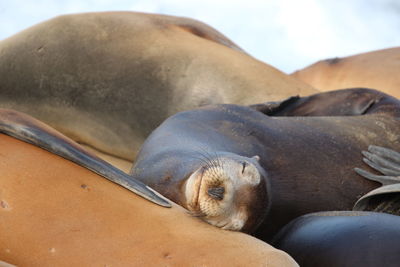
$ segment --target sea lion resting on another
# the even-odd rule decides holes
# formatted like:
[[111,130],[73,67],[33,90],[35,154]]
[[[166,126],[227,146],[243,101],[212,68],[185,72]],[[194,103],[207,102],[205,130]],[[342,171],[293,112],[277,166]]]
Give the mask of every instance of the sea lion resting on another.
[[318,92],[311,87],[248,55],[225,36],[203,23],[188,18],[130,12],[104,12],[60,16],[29,28],[0,42],[0,107],[22,111],[50,125],[75,140],[96,149],[96,153],[103,152],[114,157],[106,159],[128,171],[137,152],[145,139],[163,120],[177,112],[209,104],[223,103],[252,104],[261,101],[272,101],[298,94],[306,95]]
[[319,94],[302,98],[294,97],[280,103],[269,103],[249,107],[233,105],[210,106],[195,110],[179,113],[169,118],[151,134],[142,147],[135,164],[131,171],[132,176],[147,184],[170,199],[180,204],[210,223],[223,228],[251,232],[263,240],[269,240],[280,228],[291,220],[306,213],[329,210],[350,210],[359,197],[380,186],[377,182],[364,179],[354,172],[354,168],[363,166],[360,154],[370,143],[400,149],[399,125],[400,105],[399,100],[374,90],[366,89],[348,89]]
[[[0,163],[1,178],[0,183],[0,266],[9,266],[2,261],[20,266],[249,266],[293,267],[298,266],[290,256],[257,239],[241,233],[222,231],[188,215],[186,211],[174,204],[168,209],[154,204],[102,178],[99,174],[115,182],[124,181],[128,184],[153,194],[150,199],[159,203],[162,198],[156,198],[150,189],[137,186],[141,183],[125,179],[127,175],[87,153],[69,139],[30,117],[17,112],[0,109],[0,144],[1,148]],[[85,167],[90,168],[94,173],[58,156],[53,153],[66,157]],[[37,147],[47,148],[51,153]],[[2,133],[17,137],[12,138]]]

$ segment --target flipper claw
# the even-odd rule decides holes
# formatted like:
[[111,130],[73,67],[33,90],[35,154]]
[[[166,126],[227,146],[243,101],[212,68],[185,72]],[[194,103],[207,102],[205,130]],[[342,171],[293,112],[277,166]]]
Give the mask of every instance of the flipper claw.
[[355,171],[360,175],[370,180],[377,181],[383,185],[387,185],[391,184],[400,183],[400,153],[394,151],[386,148],[370,145],[368,151],[362,151],[363,157],[364,155],[363,161],[372,168],[380,172],[385,175],[376,175],[361,169],[355,167]]
[[372,168],[387,176],[398,176],[399,174],[399,172],[395,170],[390,169],[385,167],[379,162],[375,160],[371,160],[368,158],[364,158],[363,161]]
[[388,185],[398,183],[400,183],[400,177],[395,176],[377,175],[371,173],[359,168],[355,168],[354,170],[360,175],[367,179],[381,183],[383,185]]
[[394,151],[386,148],[370,145],[367,152],[365,151],[361,152],[364,156],[363,161],[372,168],[380,172],[385,175],[376,175],[359,168],[354,169],[357,173],[367,179],[381,183],[382,186],[366,194],[359,199],[358,200],[352,210],[364,210],[389,213],[397,215],[400,215],[400,204],[399,200],[400,184],[400,153]]
[[384,158],[390,159],[394,164],[397,164],[397,167],[400,167],[400,153],[390,149],[373,145],[370,145],[368,149],[369,151],[370,152],[376,155],[380,156]]
[[[379,171],[387,175],[391,175],[398,176],[400,175],[400,162],[396,162],[396,158],[393,158],[394,154],[380,153],[382,152],[375,149],[371,149],[371,145],[369,149],[370,152],[363,151],[362,153],[366,159],[367,159],[377,164],[377,167],[370,166]],[[381,169],[390,172],[390,174],[386,174],[385,172],[380,170]],[[397,152],[392,151],[392,152],[397,153]],[[399,154],[399,158],[400,160],[400,156]]]

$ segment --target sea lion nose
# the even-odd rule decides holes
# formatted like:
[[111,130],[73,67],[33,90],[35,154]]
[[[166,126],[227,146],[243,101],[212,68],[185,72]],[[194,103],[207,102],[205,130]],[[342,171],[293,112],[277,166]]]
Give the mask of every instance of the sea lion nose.
[[242,162],[242,170],[241,172],[243,175],[248,164],[246,162]]
[[222,200],[224,196],[225,188],[223,187],[212,187],[207,190],[208,195],[214,199],[218,200]]

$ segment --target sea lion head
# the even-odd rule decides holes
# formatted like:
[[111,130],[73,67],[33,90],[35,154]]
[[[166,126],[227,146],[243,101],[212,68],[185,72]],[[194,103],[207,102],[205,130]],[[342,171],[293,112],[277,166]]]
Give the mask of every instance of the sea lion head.
[[247,232],[253,232],[264,218],[268,210],[269,199],[266,182],[266,173],[258,163],[259,157],[255,156],[251,158],[241,156],[229,153],[225,153],[209,159],[190,175],[186,181],[183,188],[186,202],[186,207],[192,214],[197,215],[207,222],[223,229]]

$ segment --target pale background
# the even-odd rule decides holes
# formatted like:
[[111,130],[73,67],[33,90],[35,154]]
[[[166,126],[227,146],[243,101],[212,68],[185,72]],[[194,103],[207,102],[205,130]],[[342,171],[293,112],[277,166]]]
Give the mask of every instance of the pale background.
[[400,0],[203,0],[199,1],[183,0],[64,0],[0,0],[0,40],[34,24],[61,14],[82,12],[116,10],[125,10],[167,14],[194,18],[205,22],[218,30],[255,57],[289,73],[321,59],[343,56],[400,45]]

